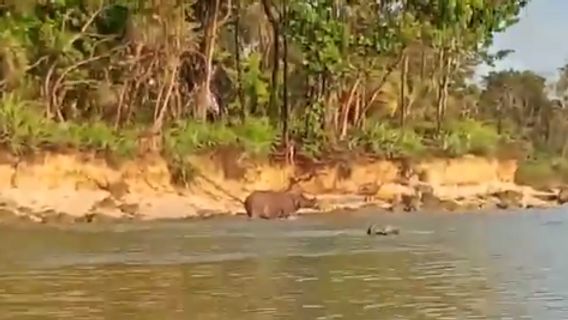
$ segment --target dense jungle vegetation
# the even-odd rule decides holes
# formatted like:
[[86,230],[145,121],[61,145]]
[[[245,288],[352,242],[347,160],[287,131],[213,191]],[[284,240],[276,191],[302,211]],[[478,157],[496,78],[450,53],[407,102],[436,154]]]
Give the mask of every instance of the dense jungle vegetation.
[[180,165],[187,154],[227,146],[238,146],[252,154],[279,154],[293,143],[298,153],[317,158],[354,152],[394,157],[434,155],[457,156],[465,154],[496,155],[505,150],[520,150],[531,156],[532,176],[552,175],[563,163],[568,151],[568,114],[563,107],[568,96],[568,67],[559,68],[558,82],[552,84],[533,72],[512,70],[489,73],[480,84],[471,80],[477,65],[503,59],[509,51],[489,53],[493,36],[517,22],[518,14],[529,0],[386,0],[378,1],[356,0],[112,0],[0,0],[0,133],[2,146],[15,153],[51,148],[89,149],[125,156],[158,150]]

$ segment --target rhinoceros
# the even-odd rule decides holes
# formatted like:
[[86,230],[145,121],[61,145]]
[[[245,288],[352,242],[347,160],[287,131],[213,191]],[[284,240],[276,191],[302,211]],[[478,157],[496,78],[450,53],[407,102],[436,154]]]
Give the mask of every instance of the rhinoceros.
[[260,218],[264,219],[281,218],[287,218],[302,208],[316,208],[318,204],[317,198],[307,198],[302,192],[258,190],[248,195],[244,202],[246,213],[249,218]]

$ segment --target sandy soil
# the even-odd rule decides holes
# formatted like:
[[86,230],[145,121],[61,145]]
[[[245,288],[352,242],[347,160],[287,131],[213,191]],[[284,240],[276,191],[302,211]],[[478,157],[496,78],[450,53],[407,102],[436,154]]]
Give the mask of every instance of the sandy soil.
[[[418,210],[424,207],[459,212],[479,208],[544,207],[557,205],[558,189],[545,192],[514,184],[517,162],[468,156],[458,159],[431,159],[409,165],[393,161],[367,159],[343,163],[303,166],[278,165],[256,161],[242,157],[226,157],[215,155],[200,155],[188,159],[195,173],[190,184],[182,188],[172,185],[172,175],[165,160],[156,155],[113,165],[93,155],[81,153],[43,153],[32,158],[22,159],[12,158],[0,165],[0,206],[17,214],[31,216],[40,221],[47,215],[59,214],[74,218],[99,215],[115,218],[155,219],[192,217],[243,213],[242,201],[250,191],[263,189],[282,190],[288,188],[293,180],[296,187],[319,199],[321,212],[361,207],[371,205],[395,211]],[[364,200],[360,187],[370,184],[380,186],[369,202]],[[429,201],[422,196],[424,188],[428,189]]]

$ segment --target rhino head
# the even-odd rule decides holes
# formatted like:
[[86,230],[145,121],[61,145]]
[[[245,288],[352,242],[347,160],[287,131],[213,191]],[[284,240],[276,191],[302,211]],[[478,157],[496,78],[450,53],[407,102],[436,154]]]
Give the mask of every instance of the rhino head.
[[304,208],[312,208],[316,209],[319,208],[319,204],[317,199],[316,197],[310,198],[306,197],[303,193],[294,193],[292,194],[294,205],[297,209]]

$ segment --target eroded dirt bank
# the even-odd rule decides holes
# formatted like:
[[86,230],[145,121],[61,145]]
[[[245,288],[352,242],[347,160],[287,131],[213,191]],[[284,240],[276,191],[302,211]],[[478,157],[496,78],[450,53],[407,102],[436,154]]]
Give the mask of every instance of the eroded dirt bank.
[[[240,202],[249,192],[259,189],[287,189],[292,183],[307,193],[319,197],[322,211],[327,211],[373,205],[393,211],[430,210],[466,211],[482,208],[545,207],[563,203],[565,192],[560,190],[539,191],[515,184],[515,175],[518,166],[515,160],[488,159],[471,156],[455,159],[428,159],[417,162],[364,159],[323,164],[311,163],[285,165],[250,159],[241,154],[214,154],[195,156],[189,159],[191,166],[191,182],[183,188],[172,184],[173,172],[162,157],[155,155],[115,165],[86,153],[44,153],[26,159],[4,156],[0,165],[0,221],[77,222],[107,221],[115,219],[162,219],[210,216],[217,214],[238,214],[244,212]],[[364,201],[364,189],[376,194]]]

